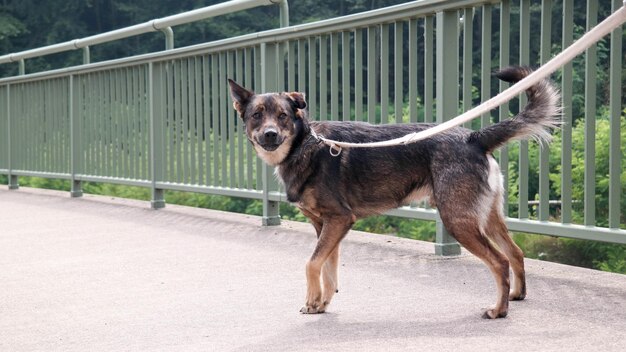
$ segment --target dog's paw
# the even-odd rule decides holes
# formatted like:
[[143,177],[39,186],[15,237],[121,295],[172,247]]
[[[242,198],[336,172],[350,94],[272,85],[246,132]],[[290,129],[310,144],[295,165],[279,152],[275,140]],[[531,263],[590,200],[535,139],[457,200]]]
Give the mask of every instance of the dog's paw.
[[300,312],[304,314],[317,314],[324,313],[325,311],[325,306],[320,306],[306,305],[300,309]]
[[504,311],[496,311],[498,310],[491,308],[493,309],[488,309],[483,312],[482,318],[487,319],[493,319],[502,318],[506,317],[508,312],[506,310]]

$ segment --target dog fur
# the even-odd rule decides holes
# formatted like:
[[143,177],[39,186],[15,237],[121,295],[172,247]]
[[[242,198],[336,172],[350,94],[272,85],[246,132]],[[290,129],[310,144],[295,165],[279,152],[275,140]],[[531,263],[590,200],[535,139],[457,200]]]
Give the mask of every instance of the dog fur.
[[[413,144],[379,148],[344,148],[338,157],[330,156],[329,148],[317,139],[316,134],[330,139],[356,143],[383,141],[426,129],[434,124],[401,124],[375,125],[359,122],[316,122],[308,120],[304,94],[300,92],[256,94],[229,80],[234,107],[245,124],[246,135],[262,160],[276,168],[276,173],[285,186],[288,200],[297,206],[311,221],[317,233],[317,245],[306,265],[307,293],[302,313],[323,313],[337,290],[337,270],[339,259],[339,244],[356,220],[425,198],[438,209],[442,221],[448,232],[464,247],[483,261],[491,271],[496,281],[498,292],[495,306],[485,311],[483,317],[493,319],[507,316],[509,300],[523,300],[526,295],[526,289],[523,253],[510,238],[503,214],[503,182],[499,167],[491,152],[513,139],[533,139],[549,143],[551,129],[559,125],[559,93],[547,79],[527,90],[529,102],[518,115],[477,131],[457,127]],[[516,82],[533,72],[525,67],[508,67],[495,74],[507,82]],[[509,265],[513,273],[513,284],[509,283]]]

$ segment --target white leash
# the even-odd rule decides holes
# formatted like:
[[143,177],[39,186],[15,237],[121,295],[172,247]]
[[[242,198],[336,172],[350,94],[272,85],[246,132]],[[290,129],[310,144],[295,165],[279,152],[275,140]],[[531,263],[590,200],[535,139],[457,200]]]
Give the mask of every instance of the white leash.
[[336,156],[341,153],[342,147],[355,148],[397,146],[416,142],[460,125],[484,114],[507,102],[547,77],[604,37],[606,35],[626,21],[626,0],[623,6],[560,53],[526,77],[494,97],[451,120],[445,122],[423,131],[411,133],[401,137],[386,141],[363,143],[354,143],[335,141],[318,135],[311,129],[313,137],[330,146],[331,155]]

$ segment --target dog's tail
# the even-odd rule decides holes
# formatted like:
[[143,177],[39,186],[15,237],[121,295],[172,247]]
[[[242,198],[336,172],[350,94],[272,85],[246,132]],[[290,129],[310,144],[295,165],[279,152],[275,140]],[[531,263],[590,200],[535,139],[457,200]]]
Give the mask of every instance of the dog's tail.
[[[487,152],[491,152],[513,139],[527,139],[532,138],[541,143],[549,143],[552,137],[550,133],[552,129],[559,127],[561,123],[560,114],[560,95],[558,91],[549,80],[545,79],[525,91],[528,97],[528,103],[520,113],[512,118],[471,133],[468,142],[477,144]],[[512,83],[516,83],[533,72],[529,67],[510,66],[499,71],[495,74],[501,80]]]

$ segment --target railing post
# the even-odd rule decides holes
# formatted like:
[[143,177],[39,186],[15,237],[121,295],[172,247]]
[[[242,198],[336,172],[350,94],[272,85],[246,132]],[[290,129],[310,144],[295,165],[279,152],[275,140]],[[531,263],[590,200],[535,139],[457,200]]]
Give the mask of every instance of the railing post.
[[[457,114],[458,106],[453,102],[459,102],[458,71],[458,49],[456,44],[452,45],[450,43],[458,43],[457,32],[458,20],[456,11],[444,11],[436,13],[436,107],[436,118],[438,123],[441,123],[452,118]],[[441,219],[436,220],[436,234],[435,253],[438,255],[456,255],[460,254],[460,246],[446,230]]]
[[80,171],[79,160],[80,152],[81,150],[79,122],[80,118],[76,116],[78,111],[77,106],[77,100],[74,96],[74,75],[70,75],[69,78],[68,106],[70,125],[70,151],[71,155],[70,160],[71,184],[71,189],[70,193],[71,197],[81,197],[83,194],[81,183],[81,181],[76,179],[76,174]]
[[[281,61],[278,53],[279,45],[275,43],[262,43],[260,47],[261,51],[261,89],[262,93],[276,91],[278,86],[277,77],[277,67]],[[278,186],[273,174],[273,167],[263,163],[262,168],[263,213],[262,222],[264,226],[280,225],[279,202],[269,200],[269,192],[278,190]]]
[[8,188],[11,190],[15,190],[19,188],[18,179],[17,175],[13,175],[12,171],[13,167],[12,148],[11,122],[11,112],[10,89],[11,85],[9,84],[6,91],[7,111],[7,134],[8,168]]
[[[77,179],[75,175],[82,171],[82,167],[79,164],[79,157],[82,150],[82,145],[80,141],[80,128],[79,126],[80,116],[77,116],[78,110],[78,99],[74,99],[80,96],[81,89],[79,85],[76,96],[75,95],[74,76],[70,74],[69,83],[69,101],[70,129],[70,139],[71,167],[71,188],[70,193],[71,197],[81,197],[83,194],[82,185],[82,181]],[[85,46],[83,49],[83,64],[90,64],[90,53],[89,46]]]
[[165,50],[172,50],[174,47],[174,35],[173,31],[171,27],[166,27],[159,30],[164,33],[165,37]]
[[286,0],[279,0],[279,15],[280,27],[285,27],[289,26],[289,10],[288,1]]
[[151,189],[151,209],[159,209],[165,207],[164,190],[157,187],[156,183],[163,180],[163,154],[162,149],[163,145],[162,136],[162,124],[163,112],[161,108],[160,99],[162,96],[161,87],[163,87],[162,80],[162,70],[158,67],[155,71],[153,62],[148,63],[148,100],[150,128],[150,172],[152,184]]
[[89,46],[85,46],[84,48],[83,46],[83,64],[89,64],[90,62],[90,50]]

